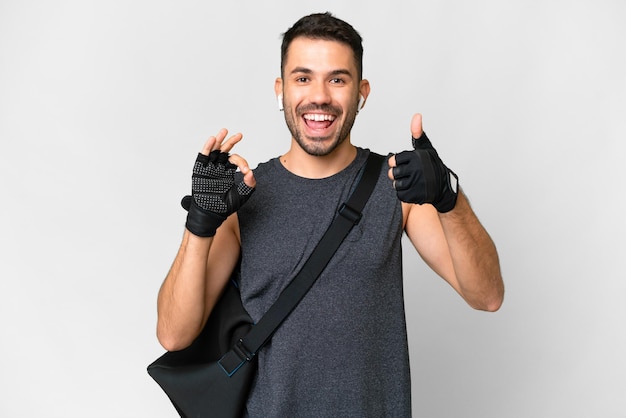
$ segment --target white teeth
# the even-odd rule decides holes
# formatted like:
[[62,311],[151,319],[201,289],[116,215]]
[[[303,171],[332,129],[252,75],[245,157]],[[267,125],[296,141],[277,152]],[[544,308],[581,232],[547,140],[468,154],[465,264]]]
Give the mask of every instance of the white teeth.
[[308,120],[317,121],[333,121],[335,118],[335,116],[326,114],[305,114],[303,117]]

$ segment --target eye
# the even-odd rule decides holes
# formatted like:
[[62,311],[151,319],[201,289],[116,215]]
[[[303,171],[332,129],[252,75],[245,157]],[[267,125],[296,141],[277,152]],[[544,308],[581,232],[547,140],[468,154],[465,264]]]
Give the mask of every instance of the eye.
[[307,77],[301,76],[302,77],[298,77],[294,80],[298,83],[305,83],[309,81],[309,79]]
[[334,78],[330,80],[331,85],[332,84],[343,84],[346,82],[341,78]]

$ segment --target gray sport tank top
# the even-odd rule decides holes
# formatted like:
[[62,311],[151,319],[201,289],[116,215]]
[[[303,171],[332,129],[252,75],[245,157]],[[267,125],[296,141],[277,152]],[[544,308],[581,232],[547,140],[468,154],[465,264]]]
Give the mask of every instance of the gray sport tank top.
[[[401,255],[402,217],[401,206],[387,176],[385,163],[375,189],[363,212],[363,219],[353,229],[309,292],[258,355],[258,372],[247,404],[248,416],[256,417],[410,417],[410,376],[403,297]],[[263,315],[303,264],[329,225],[337,209],[349,196],[356,175],[370,151],[358,148],[356,160],[340,173],[324,179],[308,179],[296,176],[285,169],[277,158],[262,164],[255,170],[257,189],[250,199],[238,212],[241,232],[242,267],[240,288],[244,305],[255,321]]]

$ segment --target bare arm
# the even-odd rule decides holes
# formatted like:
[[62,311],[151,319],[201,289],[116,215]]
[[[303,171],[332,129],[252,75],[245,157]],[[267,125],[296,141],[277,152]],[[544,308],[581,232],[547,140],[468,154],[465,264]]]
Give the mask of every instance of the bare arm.
[[169,351],[179,350],[189,345],[201,331],[212,309],[219,297],[234,268],[240,253],[239,240],[233,229],[237,222],[236,215],[231,215],[219,229],[215,237],[201,238],[185,230],[181,245],[168,274],[160,289],[157,302],[158,319],[157,324],[157,336],[162,346]]
[[420,255],[431,268],[451,285],[472,308],[488,311],[497,311],[502,304],[504,293],[504,287],[501,275],[497,250],[492,240],[475,215],[464,194],[460,192],[454,209],[446,213],[439,213],[430,205],[403,204],[406,222],[405,229],[408,236]]

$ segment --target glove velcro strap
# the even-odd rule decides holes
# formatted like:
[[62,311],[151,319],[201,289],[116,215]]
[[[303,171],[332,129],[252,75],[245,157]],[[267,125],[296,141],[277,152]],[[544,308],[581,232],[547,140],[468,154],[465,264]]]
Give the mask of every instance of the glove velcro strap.
[[202,237],[211,237],[215,235],[217,229],[224,221],[227,217],[211,212],[205,211],[198,207],[192,199],[191,203],[188,209],[188,213],[185,227],[195,235]]

